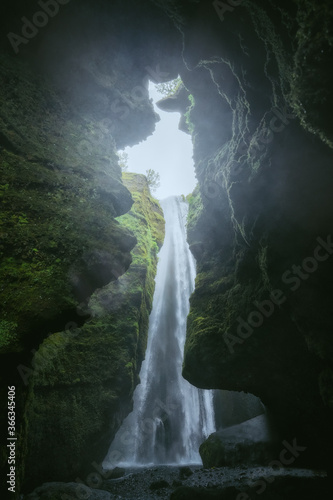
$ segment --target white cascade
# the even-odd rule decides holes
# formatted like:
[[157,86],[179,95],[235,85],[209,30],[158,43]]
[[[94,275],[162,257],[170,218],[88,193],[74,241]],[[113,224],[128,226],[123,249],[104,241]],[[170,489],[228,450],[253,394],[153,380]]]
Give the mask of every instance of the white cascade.
[[186,240],[186,230],[185,226],[188,207],[181,197],[169,197],[161,202],[166,222],[166,232],[164,244],[159,254],[154,297],[149,329],[146,356],[141,368],[140,376],[141,382],[135,390],[133,412],[125,419],[112,444],[103,465],[107,469],[120,465],[181,464],[202,463],[198,450],[200,445],[215,429],[212,391],[200,390],[193,386],[182,377],[182,367],[184,346],[186,333],[186,321],[189,310],[189,298],[194,289],[195,271],[195,262]]

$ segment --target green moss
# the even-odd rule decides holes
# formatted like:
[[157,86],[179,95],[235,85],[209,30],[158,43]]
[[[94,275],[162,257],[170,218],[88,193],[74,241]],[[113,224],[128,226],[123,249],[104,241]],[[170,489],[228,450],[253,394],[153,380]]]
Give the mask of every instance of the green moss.
[[[165,224],[162,212],[158,201],[152,197],[144,175],[136,174],[126,172],[121,175],[125,186],[129,189],[135,202],[130,212],[117,219],[128,228],[130,224],[130,227],[140,243],[140,240],[142,227],[141,228],[136,224],[136,220],[140,219],[148,222],[148,229],[151,233],[151,238],[154,240],[148,243],[154,247],[154,241],[157,245],[159,249],[162,246],[164,238],[164,228]],[[147,242],[147,237],[142,240]],[[145,222],[141,226],[147,226]]]
[[199,186],[197,185],[193,193],[187,196],[187,200],[189,205],[189,209],[188,213],[187,224],[188,232],[195,228],[196,225],[203,209],[203,206],[200,193]]
[[[40,477],[47,478],[50,470],[59,479],[69,480],[74,467],[76,471],[94,457],[97,462],[105,456],[108,446],[121,421],[130,410],[132,394],[138,382],[138,375],[146,348],[149,316],[152,307],[157,261],[157,250],[162,244],[164,236],[164,221],[162,211],[157,201],[151,197],[146,179],[143,175],[123,173],[123,178],[134,199],[134,203],[129,213],[118,218],[119,225],[133,232],[138,242],[132,251],[132,262],[127,272],[114,281],[94,292],[89,301],[88,307],[91,317],[81,328],[70,332],[55,333],[46,339],[35,354],[33,364],[32,391],[28,407],[29,456],[28,461],[28,475],[30,481],[39,481]],[[51,457],[48,452],[51,447],[53,452]],[[53,430],[50,436],[49,428]]]
[[177,78],[168,82],[162,83],[156,85],[157,91],[165,97],[169,97],[174,96],[177,92],[183,85],[183,83],[180,77]]
[[190,104],[187,110],[184,115],[185,119],[189,132],[192,136],[193,137],[194,136],[195,126],[191,118],[191,113],[195,106],[195,100],[193,95],[191,93],[188,97]]
[[228,465],[225,460],[225,455],[223,447],[221,443],[221,439],[218,438],[216,434],[211,434],[208,439],[201,444],[199,449],[201,458],[203,462],[205,468],[222,467]]
[[17,344],[19,343],[19,339],[16,333],[17,324],[13,322],[5,320],[0,320],[0,352],[11,352],[17,349]]
[[[129,211],[133,202],[130,192],[122,183],[115,142],[135,143],[153,130],[156,118],[151,103],[140,100],[140,107],[130,95],[132,89],[142,81],[140,73],[135,81],[119,72],[118,87],[129,95],[134,104],[127,120],[118,119],[115,129],[117,139],[105,125],[106,111],[97,112],[94,105],[89,110],[76,101],[77,92],[62,89],[20,58],[1,55],[0,94],[0,137],[1,141],[0,162],[0,270],[1,278],[0,299],[0,349],[4,356],[20,352],[20,359],[31,371],[30,352],[49,334],[65,327],[68,321],[83,321],[88,317],[78,319],[78,306],[97,289],[115,280],[128,269],[132,259],[130,252],[136,242],[134,234],[114,218]],[[87,425],[88,417],[94,420],[92,406],[87,413],[79,393],[74,402],[63,397],[59,388],[62,383],[75,391],[88,382],[81,372],[84,368],[84,362],[78,363],[85,350],[70,351],[70,355],[76,356],[77,364],[56,362],[69,348],[70,331],[61,334],[55,334],[45,340],[34,360],[35,388],[31,395],[34,402],[22,419],[27,420],[31,435],[45,453],[34,458],[36,469],[44,456],[49,456],[49,450],[45,450],[49,432],[47,421],[57,414],[57,408],[67,408],[69,414],[62,416],[67,428],[71,412],[77,416],[73,436],[77,435],[80,425],[78,408],[82,409],[82,426]],[[107,429],[111,418],[109,408],[107,417],[102,401],[115,401],[115,394],[101,387],[100,411]],[[13,381],[18,377],[17,364],[13,362],[10,369],[3,362],[3,380]],[[133,371],[124,375],[128,394],[137,382],[137,376],[133,377],[137,358],[133,351]],[[137,314],[132,320],[132,338],[136,340],[142,321]],[[94,97],[101,89],[100,82],[93,82],[88,102],[95,103]],[[21,382],[22,391],[17,395],[17,403],[24,407],[28,392]],[[96,356],[88,368],[93,372],[98,364],[98,350],[92,350]],[[145,115],[138,128],[131,112]],[[22,450],[26,447],[25,433],[19,435]],[[49,390],[49,404],[38,392]],[[115,94],[109,93],[110,103],[118,97],[118,89],[114,89]],[[97,397],[92,384],[88,392],[89,397]],[[24,463],[20,463],[18,469],[23,475]],[[102,346],[105,341],[106,334],[99,339]],[[52,396],[51,387],[60,391]],[[45,442],[39,440],[40,428],[43,438]],[[121,355],[115,346],[115,356]],[[123,356],[124,366],[129,360]],[[54,371],[53,360],[59,370]],[[70,376],[66,383],[66,369]],[[85,81],[80,90],[89,84]],[[49,376],[49,384],[43,385]],[[59,464],[63,460],[58,453]]]
[[[5,146],[0,153],[0,175],[2,180],[0,187],[0,270],[2,285],[0,292],[0,317],[17,324],[16,332],[21,342],[12,341],[13,349],[17,350],[32,343],[30,336],[37,331],[52,327],[57,322],[64,322],[60,318],[75,315],[76,306],[96,288],[114,278],[112,269],[126,269],[130,263],[129,250],[134,247],[135,240],[126,228],[122,228],[113,218],[129,209],[132,203],[130,193],[122,184],[114,140],[110,138],[103,151],[100,144],[94,144],[93,137],[99,134],[99,124],[73,113],[69,120],[69,110],[63,100],[43,77],[38,77],[21,61],[1,56],[2,67],[0,91],[0,126],[2,142]],[[86,141],[89,145],[89,154],[83,154],[82,144]],[[89,157],[94,154],[94,163]],[[104,267],[105,273],[99,270]]]

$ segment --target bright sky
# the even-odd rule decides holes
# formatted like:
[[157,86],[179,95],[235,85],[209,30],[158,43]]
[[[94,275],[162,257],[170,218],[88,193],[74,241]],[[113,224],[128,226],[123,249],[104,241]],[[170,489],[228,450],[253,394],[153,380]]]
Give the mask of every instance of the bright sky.
[[[159,115],[161,119],[156,125],[155,132],[145,141],[133,147],[128,147],[124,150],[128,155],[128,171],[146,174],[146,170],[152,169],[160,173],[160,187],[152,195],[158,199],[163,199],[172,195],[186,195],[192,192],[196,184],[192,157],[193,151],[191,137],[178,129],[178,125],[180,118],[180,113],[170,113],[159,110],[155,105],[155,110]],[[164,97],[157,91],[154,84],[150,83],[149,90],[154,103]]]

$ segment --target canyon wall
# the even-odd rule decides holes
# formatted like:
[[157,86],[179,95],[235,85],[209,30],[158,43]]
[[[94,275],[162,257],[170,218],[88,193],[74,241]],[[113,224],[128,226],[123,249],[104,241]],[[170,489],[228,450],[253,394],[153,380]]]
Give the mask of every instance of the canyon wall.
[[[42,18],[35,17],[42,7],[31,1],[3,2],[7,14],[1,18],[1,113],[0,126],[1,186],[1,292],[2,406],[6,405],[6,385],[17,387],[18,431],[22,445],[17,453],[22,477],[25,464],[29,487],[38,482],[71,478],[102,458],[104,446],[129,410],[144,349],[153,273],[149,251],[146,276],[135,247],[148,244],[152,256],[162,239],[160,214],[141,177],[122,180],[116,150],[139,142],[151,134],[158,119],[148,98],[148,79],[161,83],[181,76],[185,89],[163,108],[182,110],[181,128],[192,134],[198,188],[189,198],[188,241],[197,260],[198,273],[189,316],[183,375],[197,387],[249,392],[259,397],[270,411],[284,439],[294,439],[305,449],[297,463],[329,467],[332,448],[331,430],[333,386],[331,327],[332,219],[332,4],[327,1],[202,1],[70,1]],[[132,203],[142,198],[157,219],[150,221],[154,238],[142,242],[135,232],[135,211],[145,209]],[[130,308],[131,317],[125,328],[113,307]],[[114,328],[127,334],[129,342],[116,338]],[[52,460],[45,439],[49,439],[57,453]],[[42,468],[38,471],[33,461],[38,454]],[[138,339],[139,322],[143,333]],[[7,463],[3,448],[2,463]]]
[[189,199],[188,241],[197,262],[196,288],[191,300],[183,373],[184,377],[198,387],[245,391],[260,397],[273,416],[282,436],[302,442],[305,449],[297,463],[330,466],[332,447],[330,424],[332,417],[332,366],[331,313],[332,237],[332,97],[332,5],[328,2],[272,2],[250,1],[228,2],[170,2],[163,5],[157,1],[181,32],[183,65],[179,72],[185,87],[159,103],[161,109],[182,112],[181,128],[191,133],[198,186]]
[[[215,1],[212,9],[199,2],[197,15],[185,21],[183,26],[185,71],[181,75],[193,102],[187,114],[194,143],[194,155],[199,188],[190,199],[189,242],[198,263],[196,289],[191,299],[183,375],[191,382],[200,387],[247,391],[258,396],[273,414],[283,437],[296,440],[306,448],[297,462],[329,465],[332,446],[330,423],[332,416],[332,312],[329,305],[332,300],[332,152],[331,95],[332,71],[328,61],[332,56],[332,8],[328,3],[292,2],[279,8],[272,2],[243,2],[228,11]],[[194,32],[201,33],[204,40],[199,46]]]
[[[144,355],[157,261],[157,252],[163,241],[164,227],[163,214],[157,202],[151,196],[144,176],[121,175],[117,150],[141,141],[153,132],[158,119],[148,95],[148,80],[151,74],[160,79],[175,72],[172,55],[163,67],[152,29],[150,39],[142,32],[130,38],[124,32],[125,20],[135,28],[139,7],[114,2],[110,12],[106,2],[92,6],[89,2],[60,5],[57,16],[50,16],[48,25],[32,34],[20,18],[35,20],[36,2],[10,4],[6,2],[6,17],[1,19],[1,114],[0,131],[1,179],[0,186],[1,206],[1,415],[2,436],[7,434],[7,386],[16,385],[16,429],[19,445],[16,451],[17,491],[26,477],[25,490],[46,480],[69,479],[91,472],[91,462],[101,463],[122,420],[131,411],[132,395]],[[154,7],[149,15],[161,21],[158,26],[159,36],[173,24]],[[20,37],[22,30],[32,36],[14,48],[8,33]],[[7,468],[6,446],[1,447],[1,465]]]
[[122,421],[132,409],[132,398],[134,389],[139,382],[138,374],[145,354],[147,339],[149,314],[152,307],[158,251],[162,244],[164,236],[164,224],[163,213],[157,201],[151,197],[146,178],[142,175],[125,173],[124,182],[134,197],[134,204],[128,213],[118,218],[121,227],[128,227],[138,239],[132,251],[132,261],[129,269],[116,280],[94,291],[88,301],[85,312],[89,317],[81,328],[71,328],[70,332],[62,332],[51,335],[42,343],[35,355],[26,412],[27,426],[27,454],[26,476],[28,485],[36,485],[42,476],[44,482],[57,478],[68,482],[77,474],[81,474],[84,479],[96,469],[95,463],[100,467],[112,440]]

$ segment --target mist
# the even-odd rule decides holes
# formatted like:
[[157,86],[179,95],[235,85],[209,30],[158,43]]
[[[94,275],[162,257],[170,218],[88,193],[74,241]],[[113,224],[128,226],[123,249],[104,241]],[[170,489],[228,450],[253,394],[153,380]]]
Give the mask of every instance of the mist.
[[160,174],[160,187],[153,192],[154,196],[158,199],[163,199],[172,195],[186,195],[192,192],[196,184],[196,181],[192,156],[193,154],[193,147],[191,137],[178,129],[180,117],[180,113],[171,113],[163,111],[157,108],[156,102],[164,97],[157,90],[154,84],[150,81],[149,88],[149,94],[153,101],[155,111],[159,114],[161,119],[156,125],[155,132],[148,139],[133,147],[128,147],[124,150],[128,155],[128,171],[145,174],[148,169],[152,169]]

